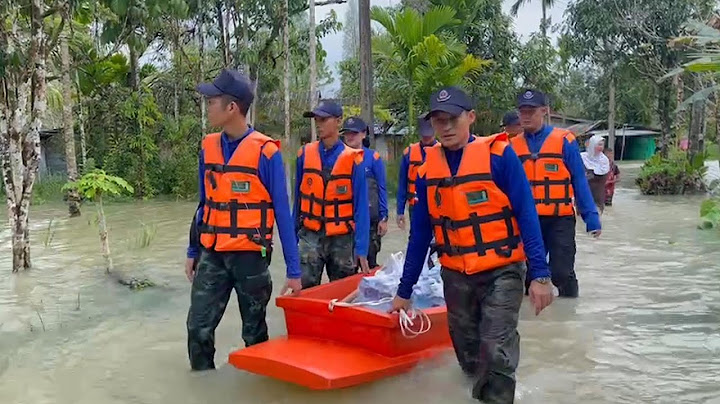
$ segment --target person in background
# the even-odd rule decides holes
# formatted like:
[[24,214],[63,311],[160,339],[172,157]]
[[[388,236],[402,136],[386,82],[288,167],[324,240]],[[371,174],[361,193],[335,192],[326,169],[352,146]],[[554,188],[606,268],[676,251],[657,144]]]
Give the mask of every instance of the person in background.
[[368,194],[370,221],[370,227],[368,257],[369,269],[378,266],[377,255],[381,248],[381,239],[388,231],[388,213],[385,166],[378,152],[369,148],[369,140],[367,136],[368,126],[360,117],[350,117],[344,121],[341,131],[346,145],[355,149],[362,149],[364,153],[362,168],[365,174],[368,188]]
[[612,202],[615,190],[616,183],[620,181],[620,172],[619,168],[615,162],[614,157],[614,151],[610,148],[606,148],[604,152],[610,162],[610,166],[611,166],[606,183],[605,190],[605,206],[612,206]]
[[544,119],[548,112],[547,98],[542,92],[529,89],[519,95],[517,104],[524,133],[511,139],[511,145],[522,162],[534,196],[545,245],[550,257],[549,263],[553,282],[562,297],[577,297],[579,293],[577,279],[574,268],[576,251],[575,234],[576,217],[573,203],[576,199],[582,217],[586,224],[587,231],[595,237],[600,237],[601,226],[597,209],[594,203],[585,174],[585,170],[575,136],[569,131],[546,125]]
[[581,156],[585,169],[586,174],[594,202],[600,214],[603,214],[605,203],[605,190],[606,182],[610,169],[610,161],[603,152],[605,143],[604,137],[596,134],[589,139],[586,151],[581,152]]
[[431,96],[429,118],[441,144],[426,149],[426,162],[418,169],[417,194],[403,273],[391,311],[409,310],[413,287],[418,280],[433,234],[442,270],[442,276],[450,336],[458,361],[464,373],[474,381],[472,396],[486,403],[504,404],[513,402],[516,387],[515,374],[519,359],[518,315],[523,298],[523,286],[526,275],[525,257],[530,260],[530,299],[534,306],[536,315],[553,301],[552,287],[535,204],[523,167],[504,134],[487,137],[474,137],[469,130],[476,117],[472,101],[460,88],[446,87]]
[[301,290],[299,258],[288,199],[285,173],[279,142],[258,132],[247,124],[246,115],[254,97],[249,79],[234,70],[223,70],[213,82],[201,84],[196,89],[207,98],[208,120],[211,126],[224,128],[221,133],[208,134],[204,137],[199,162],[199,186],[200,204],[196,214],[195,231],[191,230],[191,241],[187,251],[186,276],[192,282],[191,301],[187,322],[189,360],[193,370],[214,369],[214,334],[226,308],[232,289],[236,291],[242,322],[242,337],[247,347],[268,340],[266,310],[272,291],[272,282],[269,267],[272,251],[273,230],[276,219],[287,267],[287,279],[282,292]]
[[358,263],[363,273],[370,273],[367,259],[370,227],[366,177],[363,167],[363,151],[346,146],[340,139],[340,129],[343,113],[342,107],[332,101],[322,100],[313,111],[305,112],[303,117],[314,118],[317,127],[319,140],[302,146],[297,153],[294,214],[300,253],[300,264],[302,272],[302,288],[320,285],[324,267],[331,282],[357,273]]
[[421,137],[420,141],[412,144],[406,148],[403,152],[399,173],[397,193],[397,224],[399,228],[404,230],[406,226],[405,211],[406,202],[409,206],[410,215],[412,216],[413,207],[416,201],[415,182],[418,167],[425,161],[425,149],[436,144],[435,134],[433,129],[428,120],[420,118],[418,121],[418,131]]
[[520,122],[519,114],[515,111],[511,111],[506,113],[503,117],[502,122],[502,128],[505,134],[507,134],[508,138],[512,138],[523,133],[523,128]]

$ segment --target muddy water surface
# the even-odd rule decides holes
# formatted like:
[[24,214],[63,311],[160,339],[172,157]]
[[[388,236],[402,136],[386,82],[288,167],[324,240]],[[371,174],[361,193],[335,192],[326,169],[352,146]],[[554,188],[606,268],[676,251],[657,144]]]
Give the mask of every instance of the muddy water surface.
[[[368,385],[332,392],[316,392],[239,371],[225,363],[215,372],[196,374],[188,372],[185,324],[190,287],[182,272],[189,220],[194,203],[149,202],[108,206],[113,252],[117,269],[128,276],[149,277],[158,287],[134,293],[102,273],[99,243],[90,206],[85,207],[82,219],[66,219],[64,205],[33,207],[33,270],[17,275],[10,275],[9,232],[5,227],[0,234],[0,402],[17,404],[176,403],[390,403],[407,402],[454,403],[473,402],[452,356],[428,363],[410,373]],[[720,403],[720,233],[696,231],[699,199],[643,197],[625,179],[615,198],[615,206],[606,210],[603,237],[595,242],[583,233],[585,225],[578,223],[578,270],[582,297],[577,300],[558,300],[538,318],[531,314],[528,302],[523,305],[520,328],[522,352],[516,403]],[[217,332],[217,364],[224,363],[229,353],[241,345],[237,304],[234,298]],[[403,249],[407,235],[392,225],[381,256]],[[268,317],[272,336],[285,334],[282,312],[271,304]],[[282,253],[274,254],[272,269],[277,294],[283,278]],[[142,222],[154,227],[157,235],[146,248],[139,240]]]

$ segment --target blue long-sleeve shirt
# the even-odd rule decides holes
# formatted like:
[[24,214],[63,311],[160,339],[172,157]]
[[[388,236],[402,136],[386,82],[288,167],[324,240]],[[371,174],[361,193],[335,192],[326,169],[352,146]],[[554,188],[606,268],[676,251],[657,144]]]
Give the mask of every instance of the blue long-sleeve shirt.
[[[369,243],[369,231],[370,227],[367,188],[364,169],[359,165],[355,164],[353,168],[351,176],[351,180],[353,189],[353,213],[355,224],[355,255],[361,257],[366,257],[368,253]],[[342,141],[338,140],[331,148],[327,149],[321,141],[319,149],[322,167],[333,167],[342,152],[346,146]],[[300,185],[303,177],[304,155],[304,151],[297,159],[296,166],[295,199],[294,198],[293,220],[293,225],[300,223],[299,219],[300,213]],[[295,240],[297,241],[297,231]]]
[[[491,174],[493,180],[500,190],[508,196],[512,210],[518,224],[525,252],[530,264],[530,279],[551,276],[546,259],[546,252],[533,196],[530,189],[529,183],[519,158],[509,145],[504,151],[502,157],[491,153]],[[416,182],[417,201],[413,211],[410,236],[403,273],[397,293],[400,297],[407,299],[411,297],[413,286],[417,281],[422,270],[424,260],[432,239],[433,233],[428,207],[427,186],[425,178],[419,176]],[[443,149],[452,175],[456,176],[463,154],[463,149],[454,151]],[[471,135],[470,142],[475,140]]]
[[[274,213],[287,269],[287,277],[294,279],[301,277],[300,263],[296,237],[294,233],[294,229],[287,192],[286,178],[281,152],[276,152],[269,158],[263,153],[260,158],[258,169],[258,177],[269,193],[272,199]],[[231,140],[224,132],[221,137],[221,143],[224,160],[226,164],[242,142],[255,129],[249,128],[239,139]],[[204,154],[201,150],[199,161],[199,189],[200,203],[197,211],[203,210],[205,199],[204,175],[205,174]],[[189,244],[187,251],[187,258],[197,258],[199,254],[199,245]],[[196,214],[196,219],[199,223],[202,219],[202,214]]]
[[[586,230],[589,232],[601,229],[601,225],[598,212],[586,177],[584,164],[581,157],[578,144],[574,139],[571,143],[565,138],[563,148],[563,160],[571,175],[571,180],[578,208],[583,219],[586,224]],[[538,132],[531,134],[525,134],[530,153],[539,153],[542,145],[554,128],[548,125],[544,125]]]
[[[409,151],[403,155],[400,166],[398,177],[398,185],[396,198],[397,208],[396,212],[398,216],[404,215],[407,199],[408,174],[410,163],[410,158],[409,147],[405,150]],[[434,138],[431,144],[425,145],[421,143],[421,150],[422,160],[424,163],[426,154],[424,148],[433,146],[438,141]]]
[[384,163],[379,154],[379,153],[364,146],[364,151],[363,166],[366,174],[375,179],[377,185],[378,201],[378,212],[380,221],[386,220],[388,217],[387,190],[386,185],[386,172]]

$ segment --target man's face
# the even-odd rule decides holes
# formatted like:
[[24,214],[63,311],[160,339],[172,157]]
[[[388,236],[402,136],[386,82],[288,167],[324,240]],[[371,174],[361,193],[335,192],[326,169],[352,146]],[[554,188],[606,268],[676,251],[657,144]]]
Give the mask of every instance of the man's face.
[[505,132],[512,137],[519,135],[523,133],[523,127],[519,122],[515,124],[505,126]]
[[542,127],[545,115],[547,114],[547,107],[540,107],[524,106],[519,108],[520,123],[525,132],[536,132]]
[[208,122],[213,127],[223,127],[233,118],[233,114],[239,113],[237,105],[233,102],[228,102],[228,100],[221,96],[215,97],[208,97],[207,102]]
[[315,121],[319,139],[322,140],[333,137],[339,135],[339,130],[341,123],[341,118],[331,117],[322,117],[316,116],[314,119]]
[[350,147],[356,149],[362,149],[363,145],[362,143],[365,137],[365,132],[344,132],[345,144]]
[[468,141],[470,133],[470,126],[475,120],[475,111],[466,111],[455,117],[448,113],[444,112],[436,112],[431,115],[431,124],[441,144],[448,149],[454,150],[463,147]]

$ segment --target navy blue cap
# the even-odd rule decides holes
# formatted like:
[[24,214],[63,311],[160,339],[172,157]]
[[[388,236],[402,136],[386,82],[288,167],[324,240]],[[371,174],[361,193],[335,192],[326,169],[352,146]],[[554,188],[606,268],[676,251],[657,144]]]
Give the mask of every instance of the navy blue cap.
[[473,102],[464,91],[457,87],[452,86],[450,87],[445,87],[430,96],[430,109],[424,118],[429,119],[432,114],[436,112],[445,112],[453,116],[458,116],[465,111],[469,111],[473,109]]
[[431,137],[435,135],[434,129],[432,127],[429,121],[427,120],[423,117],[419,118],[418,119],[418,131],[421,137]]
[[253,102],[254,96],[251,85],[250,80],[239,72],[235,70],[223,69],[219,75],[215,79],[212,83],[202,83],[197,86],[196,90],[203,95],[209,97],[213,97],[223,95],[228,95],[237,99],[248,106]]
[[306,112],[302,115],[306,118],[321,117],[334,117],[338,118],[343,116],[343,112],[342,107],[338,104],[334,102],[326,100],[321,100],[317,106],[311,111]]
[[502,126],[506,126],[519,124],[520,123],[520,119],[518,113],[514,111],[510,111],[512,112],[508,112],[503,116],[502,121]]
[[341,132],[351,132],[362,133],[367,132],[368,126],[361,118],[356,116],[352,116],[345,120],[341,128]]
[[537,90],[531,89],[527,89],[518,95],[517,100],[517,104],[518,108],[525,106],[536,107],[540,107],[547,106],[547,97],[541,92]]

